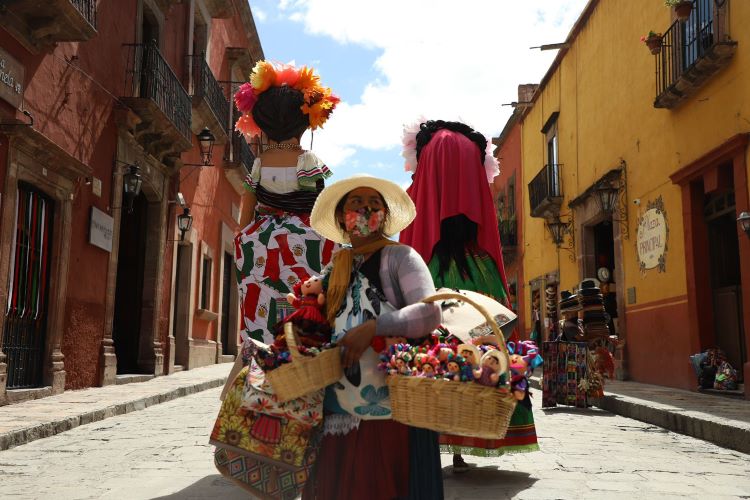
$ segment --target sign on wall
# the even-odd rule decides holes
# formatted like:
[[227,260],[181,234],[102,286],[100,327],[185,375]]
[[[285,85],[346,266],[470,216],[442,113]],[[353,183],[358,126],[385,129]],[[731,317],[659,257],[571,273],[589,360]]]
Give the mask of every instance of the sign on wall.
[[110,252],[112,251],[113,235],[113,218],[104,212],[92,206],[91,209],[91,216],[89,236],[89,243]]
[[647,205],[646,210],[638,219],[637,242],[637,252],[639,261],[639,265],[641,272],[651,269],[657,268],[659,272],[666,272],[666,259],[668,232],[667,218],[662,197],[660,196],[655,200],[649,201]]
[[15,109],[20,109],[23,99],[23,86],[25,71],[24,66],[6,52],[0,49],[0,98],[12,105]]

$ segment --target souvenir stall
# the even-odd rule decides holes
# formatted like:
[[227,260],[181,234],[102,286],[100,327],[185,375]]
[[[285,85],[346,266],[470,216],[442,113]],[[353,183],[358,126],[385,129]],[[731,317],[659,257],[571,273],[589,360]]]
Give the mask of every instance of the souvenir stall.
[[553,407],[559,404],[580,407],[590,406],[590,399],[597,399],[603,396],[604,381],[605,377],[614,378],[614,363],[612,353],[616,347],[617,338],[609,333],[609,317],[604,308],[604,300],[600,289],[594,280],[584,280],[576,294],[562,291],[559,306],[561,318],[559,325],[559,334],[555,340],[544,342],[542,346],[543,368],[543,407]]

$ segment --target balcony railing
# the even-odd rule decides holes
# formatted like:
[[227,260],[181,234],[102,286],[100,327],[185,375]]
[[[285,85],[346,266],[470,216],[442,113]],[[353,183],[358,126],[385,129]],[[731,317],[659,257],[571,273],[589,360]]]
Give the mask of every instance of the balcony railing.
[[243,166],[247,171],[249,173],[255,160],[255,157],[250,148],[250,147],[245,138],[241,133],[235,132],[232,135],[232,162],[239,165]]
[[217,122],[220,128],[225,131],[229,124],[230,105],[224,94],[224,91],[214,76],[203,55],[188,56],[192,59],[192,76],[193,94],[194,98],[205,99]]
[[86,41],[96,36],[96,0],[66,0],[20,1],[0,1],[0,24],[30,52],[35,53],[49,51],[57,42]]
[[737,43],[730,40],[725,28],[728,0],[719,6],[714,0],[693,0],[693,8],[687,21],[675,21],[663,35],[661,49],[656,55],[656,97],[654,106],[658,108],[672,108],[694,93],[711,76],[727,65],[735,51]]
[[532,217],[543,217],[558,212],[563,199],[563,195],[560,171],[563,164],[547,164],[540,171],[528,185],[531,214]]
[[[174,72],[160,53],[155,43],[151,42],[147,44],[125,44],[129,51],[128,69],[126,83],[127,101],[129,106],[137,108],[136,112],[142,111],[148,119],[155,119],[151,109],[144,109],[137,101],[147,101],[154,104],[161,114],[169,120],[179,134],[179,138],[191,145],[191,100]],[[182,146],[178,149],[184,150]]]
[[81,14],[92,27],[96,28],[96,0],[70,0],[73,5]]
[[501,243],[504,250],[516,247],[518,243],[517,238],[517,223],[515,219],[500,221],[499,224],[499,231]]

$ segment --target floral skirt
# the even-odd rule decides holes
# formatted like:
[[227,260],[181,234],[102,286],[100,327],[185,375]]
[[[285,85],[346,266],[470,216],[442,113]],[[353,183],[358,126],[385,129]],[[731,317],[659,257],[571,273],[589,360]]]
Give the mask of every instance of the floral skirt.
[[295,214],[260,206],[255,220],[235,237],[235,255],[239,293],[243,319],[243,330],[246,335],[269,344],[273,342],[274,325],[293,312],[293,307],[286,301],[286,295],[291,292],[295,284],[317,273],[328,263],[335,248],[335,244],[321,237],[309,227],[309,214]]

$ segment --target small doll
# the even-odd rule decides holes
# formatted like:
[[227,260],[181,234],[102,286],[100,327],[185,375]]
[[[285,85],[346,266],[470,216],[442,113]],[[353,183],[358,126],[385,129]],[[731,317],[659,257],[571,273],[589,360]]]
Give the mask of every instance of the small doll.
[[462,365],[466,364],[463,357],[455,354],[451,354],[447,360],[445,372],[443,375],[444,379],[455,381],[462,381]]
[[293,286],[294,293],[287,294],[287,300],[296,310],[276,325],[276,343],[280,347],[285,347],[285,342],[283,328],[284,323],[290,322],[299,330],[301,343],[307,347],[320,347],[331,340],[331,327],[324,314],[325,296],[323,289],[323,281],[320,277],[314,276],[303,282],[299,282]]
[[442,363],[446,363],[451,355],[455,354],[454,350],[447,344],[443,343],[437,343],[433,348],[430,353],[430,354],[434,356]]
[[489,350],[481,357],[481,365],[479,369],[474,370],[474,378],[476,382],[482,385],[493,387],[498,385],[500,378],[500,374],[505,368],[505,361],[500,350],[492,349],[494,350]]
[[419,370],[418,376],[429,378],[434,378],[439,375],[438,371],[440,364],[438,360],[435,356],[430,355],[426,355],[422,362],[420,372]]
[[511,354],[510,359],[511,385],[511,391],[515,398],[520,401],[524,399],[528,386],[527,375],[529,371],[529,356],[522,356],[518,354]]
[[479,363],[482,356],[481,352],[478,347],[472,344],[460,344],[457,348],[457,354],[461,355],[465,360],[467,364],[473,367],[479,366]]
[[390,374],[411,375],[411,370],[409,364],[412,359],[411,354],[407,351],[402,351],[397,353],[392,356],[392,368],[387,372]]

